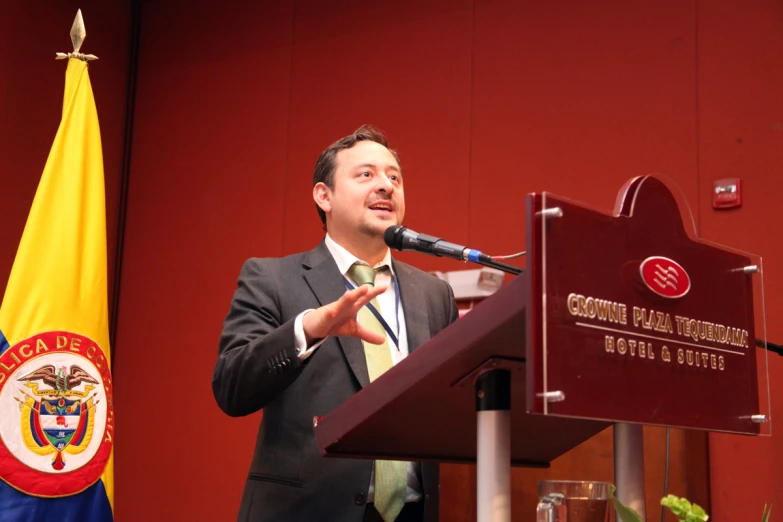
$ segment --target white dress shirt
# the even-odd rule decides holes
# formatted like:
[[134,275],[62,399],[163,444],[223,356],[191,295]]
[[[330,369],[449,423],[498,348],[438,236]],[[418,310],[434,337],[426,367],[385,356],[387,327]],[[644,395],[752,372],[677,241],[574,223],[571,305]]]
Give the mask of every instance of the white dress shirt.
[[[386,253],[382,261],[372,268],[377,268],[385,265],[389,267],[389,272],[380,272],[376,274],[375,286],[388,284],[387,290],[376,298],[380,307],[380,313],[399,340],[399,347],[395,346],[393,340],[387,335],[388,343],[392,358],[392,363],[396,364],[408,355],[407,331],[401,304],[399,310],[396,309],[397,296],[393,278],[395,277],[391,260],[391,251],[387,249]],[[325,243],[337,265],[338,269],[353,286],[357,286],[347,273],[351,266],[357,261],[364,264],[369,264],[360,260],[334,241],[327,233]],[[323,339],[308,348],[302,324],[303,315],[313,310],[306,310],[297,316],[294,327],[295,337],[295,344],[299,358],[304,361],[327,339]],[[406,502],[417,501],[422,498],[421,489],[413,463],[408,463],[408,483],[406,497]],[[374,471],[373,469],[367,502],[372,502],[374,498]]]

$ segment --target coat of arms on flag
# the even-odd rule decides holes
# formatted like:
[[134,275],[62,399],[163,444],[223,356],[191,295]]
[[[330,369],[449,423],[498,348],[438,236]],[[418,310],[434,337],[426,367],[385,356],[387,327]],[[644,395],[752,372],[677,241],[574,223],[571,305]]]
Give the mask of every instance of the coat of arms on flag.
[[[35,496],[61,496],[77,493],[97,481],[103,472],[110,453],[113,440],[113,416],[111,378],[106,356],[95,342],[83,336],[67,332],[49,332],[26,339],[0,355],[0,411],[5,412],[0,427],[0,473],[9,485]],[[20,413],[15,416],[5,414],[15,409]]]

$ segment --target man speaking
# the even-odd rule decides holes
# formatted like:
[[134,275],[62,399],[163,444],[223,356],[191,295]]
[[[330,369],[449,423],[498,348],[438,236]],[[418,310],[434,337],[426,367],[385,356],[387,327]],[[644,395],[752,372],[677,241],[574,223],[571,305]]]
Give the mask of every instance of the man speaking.
[[405,210],[403,175],[396,152],[390,149],[383,134],[368,125],[330,145],[317,159],[313,179],[313,198],[327,234],[313,250],[281,258],[251,258],[244,263],[223,329],[212,382],[214,395],[221,409],[230,416],[243,416],[265,409],[237,520],[244,522],[352,522],[373,521],[438,522],[438,464],[327,458],[321,457],[313,433],[313,417],[327,414],[459,317],[451,287],[435,277],[392,258],[383,236],[388,227],[401,224]]

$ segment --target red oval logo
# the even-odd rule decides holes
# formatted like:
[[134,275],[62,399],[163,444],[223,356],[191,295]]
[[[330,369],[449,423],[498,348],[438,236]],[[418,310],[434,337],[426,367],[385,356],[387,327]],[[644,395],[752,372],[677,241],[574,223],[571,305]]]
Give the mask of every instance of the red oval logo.
[[641,263],[640,270],[642,279],[647,287],[656,294],[668,298],[680,298],[687,294],[691,285],[689,276],[682,266],[670,259],[664,257],[654,256],[646,259]]

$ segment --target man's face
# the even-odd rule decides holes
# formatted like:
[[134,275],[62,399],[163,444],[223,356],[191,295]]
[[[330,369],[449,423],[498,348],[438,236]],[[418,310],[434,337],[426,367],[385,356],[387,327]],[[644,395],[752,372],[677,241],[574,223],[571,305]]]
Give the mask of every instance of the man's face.
[[359,234],[372,237],[382,236],[389,226],[402,224],[405,208],[402,176],[399,166],[392,153],[384,146],[372,141],[359,141],[352,148],[339,151],[336,157],[336,168],[334,174],[334,188],[328,191],[328,230],[331,235]]

